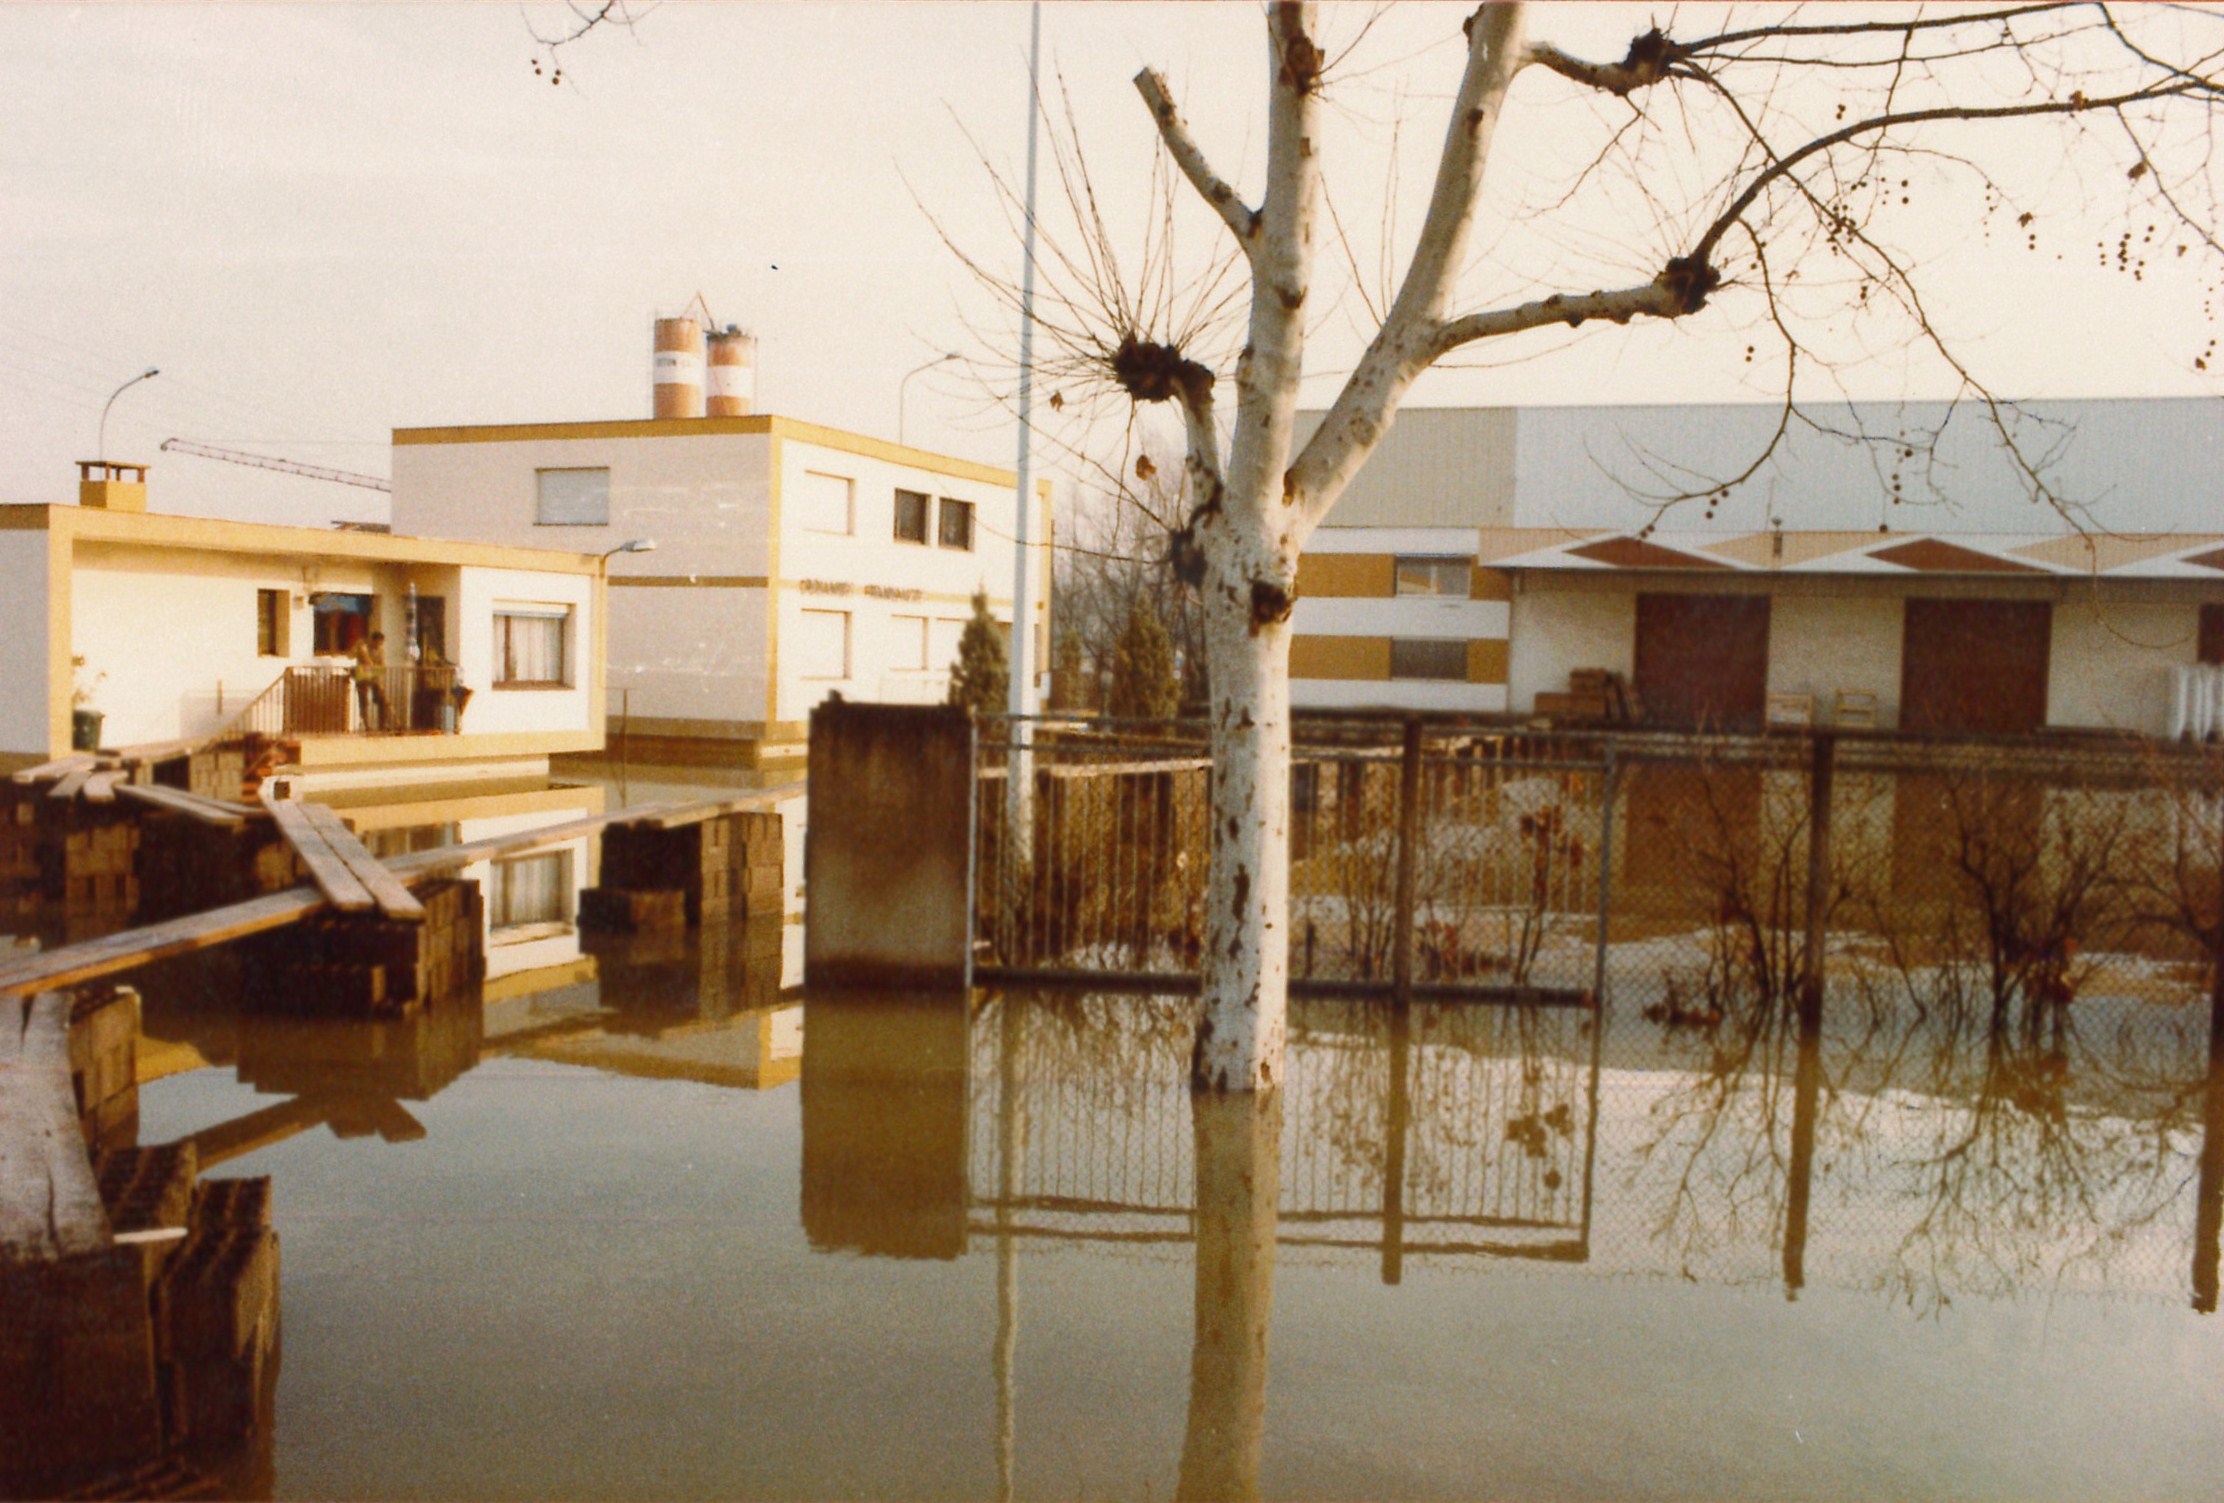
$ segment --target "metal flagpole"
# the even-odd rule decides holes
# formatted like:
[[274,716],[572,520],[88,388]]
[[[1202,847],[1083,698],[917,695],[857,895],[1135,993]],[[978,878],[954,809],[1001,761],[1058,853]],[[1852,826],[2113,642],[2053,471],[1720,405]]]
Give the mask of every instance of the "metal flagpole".
[[1031,543],[1035,485],[1031,457],[1033,303],[1036,265],[1036,224],[1039,112],[1040,0],[1035,0],[1031,12],[1026,201],[1019,364],[1015,565],[1008,704],[1012,720],[1006,789],[1007,849],[1024,862],[1031,854],[1033,779],[1031,757],[1032,724],[1024,718],[1037,709],[1031,578],[1035,566]]

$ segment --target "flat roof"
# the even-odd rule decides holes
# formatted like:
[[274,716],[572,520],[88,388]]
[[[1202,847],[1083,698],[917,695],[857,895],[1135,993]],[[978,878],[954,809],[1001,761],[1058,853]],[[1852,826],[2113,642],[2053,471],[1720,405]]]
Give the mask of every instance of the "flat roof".
[[450,564],[588,574],[600,571],[601,557],[597,554],[379,533],[125,511],[71,505],[0,504],[0,531],[43,531],[77,540],[234,553],[274,553],[391,562]]
[[[915,469],[1008,488],[1018,484],[1015,471],[774,414],[754,414],[736,417],[674,418],[396,428],[392,430],[392,444],[402,446],[585,440],[637,440],[681,437],[780,436]],[[1047,493],[1049,481],[1044,477],[1040,487]]]

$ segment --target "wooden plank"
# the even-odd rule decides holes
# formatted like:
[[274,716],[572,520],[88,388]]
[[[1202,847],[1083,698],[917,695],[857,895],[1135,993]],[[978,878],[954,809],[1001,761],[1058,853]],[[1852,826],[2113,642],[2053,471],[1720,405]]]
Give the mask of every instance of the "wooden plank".
[[645,811],[622,811],[613,823],[644,826],[661,830],[675,829],[738,813],[762,809],[802,794],[807,786],[803,781],[718,801],[686,806],[652,814]]
[[92,774],[93,768],[88,764],[73,769],[66,773],[52,785],[47,795],[50,799],[68,801],[76,798]]
[[311,802],[303,806],[311,825],[367,891],[387,918],[407,922],[421,922],[428,916],[421,902],[371,853],[328,805]]
[[107,755],[123,763],[165,761],[189,755],[207,745],[213,744],[215,738],[203,737],[139,744],[118,748]]
[[70,1002],[66,995],[48,990],[29,1000],[0,1002],[0,1261],[42,1262],[105,1250],[113,1241],[81,1130],[70,1078],[68,1040]]
[[104,769],[90,774],[81,792],[88,803],[111,804],[116,802],[116,786],[128,780],[130,774],[122,769]]
[[234,810],[162,785],[124,783],[115,786],[115,793],[131,800],[185,815],[204,823],[227,827],[237,827],[245,822],[246,810],[241,808]]
[[266,803],[281,835],[291,846],[329,902],[343,913],[371,912],[378,906],[372,895],[311,822],[304,806],[289,800],[273,800]]
[[77,753],[21,769],[11,775],[11,781],[20,785],[55,779],[79,768],[91,768],[97,760],[93,754]]

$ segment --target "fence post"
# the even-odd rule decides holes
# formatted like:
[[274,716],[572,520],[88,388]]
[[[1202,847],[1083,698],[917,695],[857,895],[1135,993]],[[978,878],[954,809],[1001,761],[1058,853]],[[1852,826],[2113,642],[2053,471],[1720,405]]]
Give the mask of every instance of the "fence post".
[[1803,1026],[1811,1017],[1819,1024],[1823,1002],[1827,913],[1830,889],[1830,836],[1835,738],[1830,732],[1822,731],[1813,734],[1810,780],[1810,818],[1803,969],[1799,1008]]
[[1393,920],[1393,981],[1399,1001],[1410,998],[1415,907],[1415,873],[1417,857],[1421,771],[1422,723],[1417,717],[1405,720],[1401,769],[1396,879]]
[[[2198,1178],[2195,1243],[2192,1273],[2193,1307],[2198,1313],[2213,1314],[2218,1306],[2220,1249],[2220,1230],[2224,1230],[2224,838],[2219,841],[2219,907],[2212,916],[2210,1024],[2207,1079],[2204,1097],[2204,1128]],[[2224,817],[2224,791],[2219,791],[2219,814]]]

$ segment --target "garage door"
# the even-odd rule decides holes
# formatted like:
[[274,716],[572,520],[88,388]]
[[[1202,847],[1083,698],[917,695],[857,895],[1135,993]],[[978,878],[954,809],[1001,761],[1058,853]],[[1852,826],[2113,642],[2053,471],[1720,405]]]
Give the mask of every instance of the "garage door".
[[1752,729],[1760,726],[1766,695],[1769,599],[1755,595],[1640,594],[1637,599],[1634,676],[1647,718],[1658,723],[1728,729]]
[[1900,721],[1904,730],[2020,733],[2045,726],[2052,604],[2042,601],[1911,599],[1906,603]]

